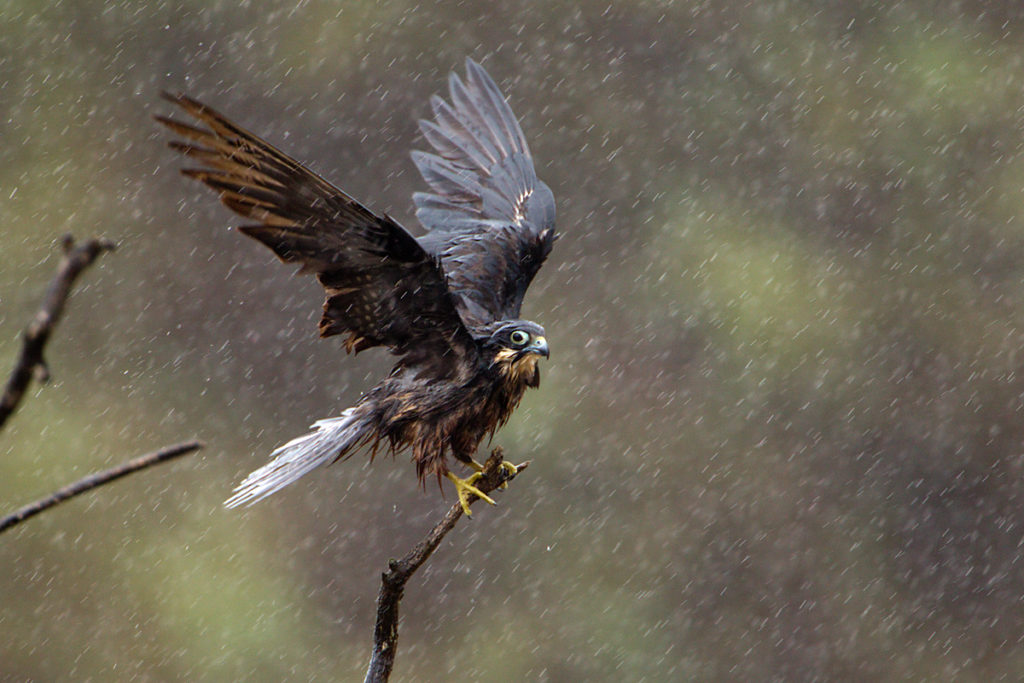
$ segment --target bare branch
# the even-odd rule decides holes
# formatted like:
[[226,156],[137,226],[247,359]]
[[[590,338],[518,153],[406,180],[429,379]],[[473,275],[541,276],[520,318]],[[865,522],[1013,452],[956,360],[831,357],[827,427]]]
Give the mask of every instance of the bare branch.
[[[374,647],[364,683],[386,683],[390,677],[397,647],[399,616],[399,604],[403,595],[406,582],[431,555],[448,532],[452,530],[463,513],[461,505],[456,502],[437,525],[402,559],[389,561],[389,569],[382,574],[382,583],[377,602],[377,612],[374,633]],[[503,466],[503,453],[501,448],[496,448],[485,463],[482,478],[473,484],[483,493],[487,494],[512,480],[528,466],[528,462],[518,465],[514,474]],[[469,500],[470,504],[480,499],[472,495]]]
[[24,332],[22,350],[0,398],[0,429],[18,406],[33,377],[44,383],[49,375],[43,355],[44,348],[53,329],[59,320],[75,280],[103,252],[113,250],[116,245],[105,240],[91,239],[76,246],[73,238],[68,235],[63,238],[62,246],[64,253],[54,278],[50,284],[42,305]]
[[199,450],[203,444],[197,440],[167,447],[158,451],[141,456],[115,467],[91,475],[60,489],[48,496],[22,508],[0,520],[0,533],[47,509],[83,493],[137,471],[184,455]]

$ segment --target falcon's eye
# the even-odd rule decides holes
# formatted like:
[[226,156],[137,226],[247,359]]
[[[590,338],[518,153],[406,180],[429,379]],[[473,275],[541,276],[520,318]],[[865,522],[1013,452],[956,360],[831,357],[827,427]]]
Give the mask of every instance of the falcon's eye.
[[529,335],[525,332],[520,330],[516,330],[511,333],[510,338],[513,344],[518,346],[525,345],[529,339]]

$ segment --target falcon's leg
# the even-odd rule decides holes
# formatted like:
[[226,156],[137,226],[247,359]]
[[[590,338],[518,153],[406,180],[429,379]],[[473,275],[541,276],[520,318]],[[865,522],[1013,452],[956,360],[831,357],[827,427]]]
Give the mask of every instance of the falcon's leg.
[[495,501],[486,494],[473,485],[482,475],[480,470],[464,479],[460,479],[450,472],[446,472],[445,476],[451,480],[455,486],[459,501],[462,508],[467,517],[471,517],[468,496],[472,494],[494,506]]

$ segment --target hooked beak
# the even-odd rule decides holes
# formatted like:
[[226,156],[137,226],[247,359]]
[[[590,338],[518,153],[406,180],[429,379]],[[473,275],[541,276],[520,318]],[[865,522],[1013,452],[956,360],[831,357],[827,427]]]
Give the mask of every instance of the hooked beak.
[[537,354],[549,359],[549,348],[545,337],[536,337],[534,340],[526,350],[527,352]]

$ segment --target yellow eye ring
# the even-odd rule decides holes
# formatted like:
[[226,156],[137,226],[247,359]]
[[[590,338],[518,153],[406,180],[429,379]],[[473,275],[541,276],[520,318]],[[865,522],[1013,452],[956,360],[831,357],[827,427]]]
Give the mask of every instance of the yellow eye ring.
[[525,345],[529,340],[529,334],[525,332],[520,330],[516,330],[511,333],[510,338],[513,344],[520,346]]

